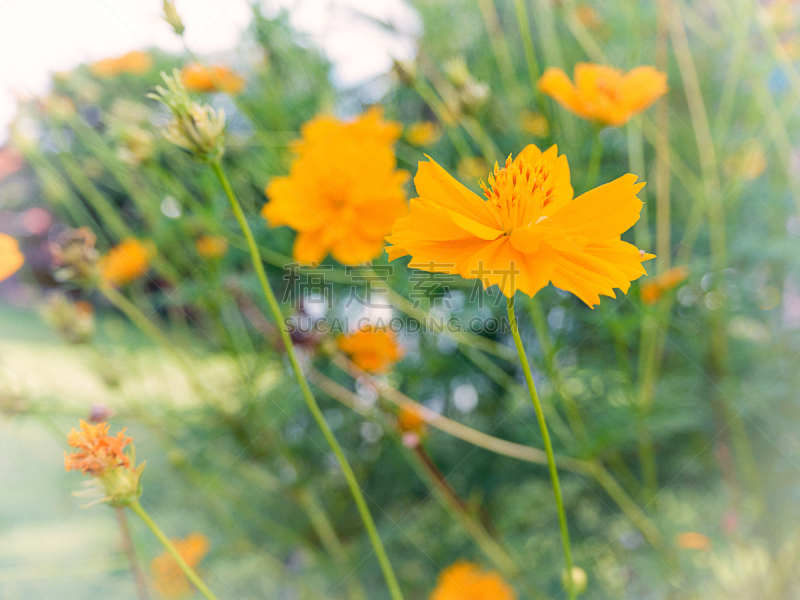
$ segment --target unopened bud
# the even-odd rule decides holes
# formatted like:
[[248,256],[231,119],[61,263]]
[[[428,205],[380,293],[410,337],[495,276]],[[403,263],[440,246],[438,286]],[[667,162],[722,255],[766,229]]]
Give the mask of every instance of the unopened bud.
[[163,0],[164,20],[172,27],[176,34],[180,36],[185,32],[185,28],[181,19],[172,0]]
[[[572,585],[576,594],[582,594],[587,589],[588,577],[584,569],[577,566],[572,566]],[[562,581],[565,587],[569,589],[570,583],[566,570],[562,574]]]

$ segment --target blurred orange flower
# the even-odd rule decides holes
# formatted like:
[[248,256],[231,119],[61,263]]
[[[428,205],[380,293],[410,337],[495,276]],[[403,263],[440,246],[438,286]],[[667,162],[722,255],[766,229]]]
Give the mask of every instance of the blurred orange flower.
[[144,275],[149,269],[151,259],[155,253],[152,243],[140,241],[129,237],[110,250],[99,262],[99,268],[103,280],[112,285],[124,285]]
[[410,267],[431,272],[457,273],[465,278],[480,279],[486,288],[496,284],[508,298],[518,290],[532,296],[548,283],[575,294],[590,306],[600,303],[599,295],[615,296],[614,287],[627,293],[631,281],[647,273],[640,263],[654,257],[621,240],[620,235],[638,221],[642,205],[636,194],[644,184],[636,184],[636,175],[629,174],[592,190],[574,199],[566,156],[557,156],[556,145],[543,153],[535,145],[528,145],[513,162],[510,155],[502,169],[496,164],[487,186],[482,183],[486,201],[458,182],[433,160],[420,163],[414,182],[420,197],[412,200],[410,214],[396,222],[387,249],[390,260],[411,255]]
[[540,78],[538,84],[539,90],[551,97],[559,104],[576,115],[588,120],[595,120],[609,126],[620,126],[626,124],[631,117],[645,110],[668,91],[667,75],[650,66],[639,66],[627,73],[613,67],[588,63],[578,63],[574,69],[574,85],[563,70],[556,68],[548,68]]
[[130,459],[122,450],[134,440],[125,435],[125,429],[121,430],[116,436],[108,436],[109,425],[103,422],[92,425],[80,419],[80,430],[73,428],[67,436],[68,445],[79,450],[71,454],[65,453],[65,467],[66,471],[79,470],[83,473],[99,476],[108,470],[118,467],[130,467]]
[[479,565],[463,561],[459,561],[444,570],[439,575],[437,586],[430,595],[429,600],[516,600],[517,594],[509,584],[504,581],[500,574],[495,571],[484,571]]
[[197,251],[200,256],[207,259],[212,258],[218,258],[222,256],[227,252],[229,245],[226,237],[219,235],[203,235],[196,239],[195,246]]
[[[152,560],[150,567],[153,578],[153,587],[160,596],[166,599],[172,599],[185,597],[193,594],[193,589],[188,579],[172,556],[165,552]],[[180,555],[187,564],[194,569],[208,552],[210,548],[210,542],[204,534],[194,532],[183,539],[172,539],[171,541]]]
[[685,266],[680,265],[669,269],[662,273],[643,282],[640,289],[640,296],[644,304],[654,304],[660,300],[666,292],[672,290],[688,277],[689,273],[689,269]]
[[153,67],[153,58],[149,53],[140,51],[132,51],[118,57],[102,59],[90,65],[90,72],[97,77],[105,79],[113,77],[122,73],[141,74],[147,73]]
[[17,241],[13,238],[4,234],[0,234],[0,282],[13,275],[21,267],[24,262],[24,256],[20,250]]
[[683,549],[707,551],[712,550],[712,541],[706,536],[697,532],[682,532],[676,536],[675,541],[676,546]]
[[430,146],[437,142],[441,137],[442,133],[441,129],[436,123],[428,121],[421,121],[408,126],[405,133],[406,140],[412,145],[420,147]]
[[207,66],[199,63],[191,63],[184,66],[181,72],[182,81],[187,88],[196,92],[208,92],[219,91],[234,95],[240,94],[243,90],[246,83],[245,79],[228,68],[220,65]]
[[338,338],[338,345],[341,350],[346,353],[359,368],[370,373],[380,374],[388,371],[391,366],[403,357],[404,351],[397,341],[395,335],[384,328],[366,327],[355,332]]
[[425,428],[426,422],[417,408],[411,407],[408,408],[402,407],[397,417],[397,427],[402,432],[422,433]]
[[265,190],[270,201],[262,208],[262,215],[273,226],[287,225],[297,232],[292,256],[301,263],[321,262],[329,252],[340,263],[351,265],[363,263],[381,255],[384,243],[383,237],[389,233],[395,220],[407,212],[406,199],[402,184],[409,178],[406,171],[396,169],[396,159],[393,147],[402,130],[399,123],[383,120],[381,108],[373,108],[349,123],[327,116],[319,116],[303,125],[300,138],[292,145],[296,155],[288,176],[274,178]]

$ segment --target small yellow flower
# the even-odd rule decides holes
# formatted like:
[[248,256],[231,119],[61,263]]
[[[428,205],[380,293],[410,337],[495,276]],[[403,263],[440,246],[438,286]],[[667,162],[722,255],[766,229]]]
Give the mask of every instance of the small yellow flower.
[[182,81],[188,89],[197,92],[208,92],[219,91],[234,95],[240,94],[243,90],[246,83],[245,79],[228,68],[220,65],[207,66],[199,63],[191,63],[183,67],[181,74]]
[[514,161],[510,155],[502,169],[496,163],[487,185],[482,184],[486,201],[458,182],[433,160],[419,163],[415,184],[420,197],[412,200],[409,215],[397,221],[387,241],[391,243],[387,250],[390,261],[409,254],[412,268],[433,272],[442,272],[480,280],[486,288],[496,284],[508,298],[518,290],[532,296],[551,281],[555,287],[574,293],[589,306],[598,305],[601,295],[615,297],[614,287],[627,293],[631,281],[647,273],[640,263],[654,257],[619,239],[621,235],[638,221],[642,205],[636,194],[644,184],[636,184],[636,175],[629,174],[594,189],[574,199],[566,156],[557,156],[556,145],[543,153],[535,145],[528,145]]
[[[160,596],[168,600],[187,597],[194,593],[190,582],[179,566],[176,560],[165,552],[151,561],[150,568],[153,578],[153,587]],[[193,532],[183,539],[172,539],[171,541],[182,558],[193,569],[199,564],[210,548],[210,543],[207,537],[201,533]]]
[[404,354],[403,348],[399,345],[394,334],[383,328],[365,327],[353,333],[339,337],[337,342],[340,350],[347,354],[354,363],[361,369],[370,373],[380,374],[387,372],[392,365],[400,360]]
[[516,600],[517,594],[509,584],[496,571],[482,570],[479,565],[462,561],[454,564],[445,569],[440,573],[436,587],[430,595],[429,600]]
[[105,79],[113,77],[122,73],[128,73],[141,75],[149,72],[153,65],[153,58],[149,53],[140,51],[131,51],[119,57],[103,59],[94,63],[90,67],[90,71],[97,77]]
[[420,147],[426,147],[435,144],[441,137],[442,133],[441,129],[436,123],[428,121],[424,121],[410,124],[405,133],[406,140],[412,145]]
[[98,263],[102,278],[106,283],[116,286],[124,285],[146,274],[150,267],[150,261],[156,252],[151,242],[143,242],[133,238],[128,238],[110,250]]
[[546,118],[541,114],[526,110],[523,110],[520,115],[520,123],[522,130],[536,137],[545,137],[549,134],[550,128],[549,124]]
[[17,272],[24,262],[24,256],[20,250],[17,241],[13,238],[4,234],[0,234],[0,281],[5,280]]
[[712,549],[712,541],[706,536],[697,532],[682,532],[675,537],[675,545],[679,548],[693,550],[708,551]]
[[218,258],[224,256],[228,249],[229,245],[226,237],[219,235],[202,235],[196,240],[195,245],[197,251],[200,256],[207,259]]
[[586,63],[578,63],[574,70],[575,83],[571,82],[563,70],[556,68],[548,68],[539,80],[538,85],[539,90],[551,97],[562,106],[573,113],[587,120],[594,120],[609,126],[620,126],[626,124],[632,116],[644,111],[668,91],[667,75],[650,66],[640,66],[627,73],[609,66]]
[[389,233],[395,220],[408,211],[403,187],[409,173],[397,169],[393,146],[402,131],[399,123],[384,120],[380,108],[373,108],[352,121],[344,122],[329,116],[318,116],[302,126],[300,139],[292,145],[296,156],[288,176],[274,178],[265,190],[269,200],[260,213],[272,227],[286,225],[298,232],[293,249],[293,258],[302,263],[321,262],[329,253],[340,263],[351,265],[363,263],[381,255],[384,244],[383,237]]
[[642,283],[640,291],[640,296],[644,304],[654,304],[660,300],[665,293],[675,288],[689,276],[689,269],[685,266],[676,266]]
[[476,180],[485,175],[489,168],[485,160],[479,157],[467,157],[460,160],[457,167],[457,172],[460,177],[467,180]]
[[575,16],[587,29],[596,30],[602,26],[603,22],[599,14],[595,8],[587,4],[580,4],[575,7]]
[[725,160],[724,167],[727,173],[733,177],[740,178],[746,181],[754,180],[763,174],[767,167],[767,159],[765,150],[763,144],[757,139],[750,139],[745,141],[741,148],[737,153]]

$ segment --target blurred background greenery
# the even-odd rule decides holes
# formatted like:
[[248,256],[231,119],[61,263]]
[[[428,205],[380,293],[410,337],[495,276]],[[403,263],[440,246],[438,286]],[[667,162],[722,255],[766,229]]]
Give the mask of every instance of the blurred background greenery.
[[[423,24],[412,55],[398,57],[392,71],[356,87],[334,86],[324,53],[290,26],[287,13],[265,13],[254,4],[252,23],[225,67],[243,82],[207,88],[204,99],[228,115],[226,167],[249,216],[279,296],[287,289],[293,231],[268,228],[259,213],[268,181],[288,170],[291,142],[304,122],[323,111],[347,118],[378,102],[405,130],[396,148],[399,167],[413,173],[426,152],[474,190],[494,162],[532,142],[545,149],[555,142],[569,158],[576,193],[583,193],[595,138],[602,144],[600,184],[631,171],[650,183],[640,194],[647,206],[629,241],[660,255],[630,292],[590,310],[576,298],[551,288],[517,302],[521,326],[555,439],[577,564],[589,575],[585,598],[800,598],[798,371],[800,312],[800,155],[795,145],[800,97],[800,7],[789,0],[610,1],[460,0],[414,2]],[[143,503],[175,538],[200,531],[211,543],[200,569],[220,598],[388,598],[388,593],[346,486],[288,371],[274,327],[267,321],[245,246],[213,174],[160,137],[166,113],[146,96],[163,71],[216,60],[187,50],[177,56],[154,50],[144,55],[54,74],[50,94],[22,102],[0,156],[0,229],[20,240],[27,266],[0,287],[0,457],[0,590],[4,599],[136,597],[112,509],[84,509],[70,494],[80,483],[60,465],[67,430],[94,411],[135,436],[139,460],[146,460]],[[296,337],[328,420],[352,461],[407,598],[427,598],[441,569],[462,558],[499,570],[524,598],[560,598],[562,559],[552,492],[541,455],[523,450],[516,458],[469,442],[475,430],[537,449],[542,446],[509,335],[401,334],[405,358],[377,381],[346,366],[328,338]],[[627,69],[649,63],[668,73],[667,100],[620,128],[602,128],[578,119],[535,90],[534,80],[548,65],[566,69],[585,60]],[[157,251],[148,275],[121,288],[131,307],[167,337],[158,344],[106,298],[54,280],[49,245],[65,227],[90,226],[102,253],[128,237],[152,241]],[[409,302],[411,272],[399,260],[387,282],[395,315],[418,320],[431,310],[443,318],[500,315],[503,310],[470,302],[470,281],[429,288],[420,307]],[[345,268],[328,258],[333,304],[327,310],[312,292],[293,316],[357,315]],[[409,398],[469,427],[466,438],[429,426],[404,427],[397,410]],[[130,524],[144,568],[160,551],[143,528]],[[197,241],[222,235],[229,249],[209,250]]]

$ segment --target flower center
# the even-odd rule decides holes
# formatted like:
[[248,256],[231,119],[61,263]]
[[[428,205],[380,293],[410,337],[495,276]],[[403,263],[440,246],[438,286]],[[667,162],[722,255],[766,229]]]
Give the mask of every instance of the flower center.
[[519,227],[526,227],[539,221],[543,210],[553,199],[553,183],[550,177],[550,164],[540,159],[532,163],[528,162],[520,155],[514,162],[509,154],[502,169],[496,162],[493,172],[488,176],[488,187],[481,180],[480,184],[488,201],[495,209],[506,235],[510,235],[513,230]]

